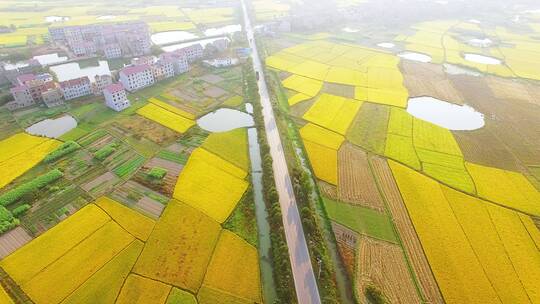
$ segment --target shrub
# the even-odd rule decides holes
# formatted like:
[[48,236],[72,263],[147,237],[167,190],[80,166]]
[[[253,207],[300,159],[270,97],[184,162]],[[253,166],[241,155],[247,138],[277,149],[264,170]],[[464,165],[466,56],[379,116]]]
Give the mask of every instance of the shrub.
[[367,300],[368,298],[369,303],[376,304],[383,304],[387,303],[385,298],[381,291],[374,286],[370,285],[365,288],[365,293]]
[[11,190],[0,196],[0,205],[5,206],[9,205],[15,202],[25,195],[32,193],[59,179],[59,178],[63,177],[63,173],[57,169],[54,169],[45,174],[38,177]]
[[44,159],[43,161],[46,163],[50,163],[55,161],[66,155],[75,151],[79,149],[81,146],[77,143],[73,141],[67,141],[61,145],[55,150],[47,155]]
[[118,144],[114,143],[112,143],[103,147],[97,151],[95,152],[94,157],[99,160],[103,160],[116,151]]
[[12,212],[13,216],[17,217],[21,215],[22,215],[28,211],[31,207],[29,204],[23,204],[13,209]]
[[151,169],[148,174],[148,177],[152,179],[159,179],[159,180],[163,179],[168,172],[167,170],[159,167],[155,167]]

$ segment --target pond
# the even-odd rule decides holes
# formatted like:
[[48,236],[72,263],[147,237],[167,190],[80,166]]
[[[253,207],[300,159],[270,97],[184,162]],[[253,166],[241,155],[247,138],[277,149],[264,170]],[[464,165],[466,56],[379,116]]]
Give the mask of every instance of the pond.
[[43,66],[45,66],[55,64],[69,60],[68,59],[68,57],[64,56],[58,56],[58,53],[50,53],[52,54],[48,54],[35,56],[32,58],[35,59]]
[[154,44],[161,45],[184,41],[199,38],[196,34],[190,32],[184,31],[168,31],[164,32],[160,32],[156,33],[151,36],[151,39]]
[[59,81],[65,81],[86,76],[90,78],[91,82],[95,82],[95,75],[112,75],[108,65],[108,61],[101,61],[100,59],[98,66],[91,66],[83,68],[80,67],[79,63],[76,62],[58,65],[50,67],[51,72],[55,74]]
[[237,110],[230,109],[222,108],[207,114],[197,120],[197,124],[203,129],[210,132],[226,132],[235,129],[240,128],[251,127],[254,125],[254,121],[251,115]]
[[430,122],[434,124],[450,130],[475,130],[483,127],[485,123],[483,114],[478,112],[473,108],[467,105],[457,105],[431,97],[418,97],[416,98],[410,98],[408,103],[407,112],[417,118]]
[[354,28],[346,27],[342,29],[343,32],[350,33],[355,33],[360,32],[360,29],[358,29]]
[[427,63],[431,62],[432,58],[429,56],[428,55],[414,52],[401,52],[403,53],[399,53],[398,56],[405,59],[413,61],[424,62],[422,63]]
[[248,114],[253,114],[253,105],[250,103],[246,103],[245,105],[245,109]]
[[[216,38],[212,38],[204,39],[193,41],[177,44],[172,45],[164,47],[162,47],[162,50],[166,52],[170,52],[186,47],[197,44],[201,44],[204,47],[209,44],[212,43],[217,40],[224,39],[224,38],[225,37],[218,37]],[[225,39],[229,39],[227,38],[225,38]]]
[[33,135],[43,136],[51,138],[58,138],[73,129],[77,126],[77,122],[72,116],[68,115],[63,116],[55,119],[47,119],[34,124],[26,129],[26,132]]
[[465,60],[466,60],[477,63],[489,65],[498,65],[502,63],[502,61],[498,59],[493,57],[470,53],[465,53],[464,56]]
[[221,27],[215,28],[210,28],[204,31],[204,35],[207,36],[215,36],[231,34],[233,33],[242,31],[242,27],[239,23],[234,25],[229,25]]
[[469,69],[459,66],[445,63],[443,66],[446,73],[450,75],[467,75],[477,77],[481,76],[481,73],[477,72],[473,70]]
[[381,42],[383,43],[378,43],[377,46],[384,48],[388,48],[388,49],[396,47],[394,43],[386,42]]
[[70,19],[70,17],[64,16],[46,16],[45,19],[46,22],[51,23],[58,22],[69,21]]

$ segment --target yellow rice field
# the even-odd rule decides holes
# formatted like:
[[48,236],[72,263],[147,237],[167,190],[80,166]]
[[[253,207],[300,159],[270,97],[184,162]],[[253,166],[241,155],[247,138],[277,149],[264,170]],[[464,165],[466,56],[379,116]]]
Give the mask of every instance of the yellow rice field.
[[300,132],[307,153],[315,174],[318,178],[332,184],[337,185],[338,180],[337,158],[338,150],[344,140],[343,136],[313,124],[308,124],[300,130]]
[[479,196],[505,206],[531,214],[536,216],[540,215],[540,194],[528,180],[526,177],[519,173],[470,163],[466,163],[467,169],[471,175],[476,185]]
[[37,137],[21,133],[13,136],[0,142],[0,171],[2,174],[0,177],[0,189],[8,184],[42,161],[44,157],[58,147],[62,143],[56,140]]
[[171,286],[158,281],[139,276],[140,275],[130,274],[125,283],[117,299],[116,303],[121,304],[123,303],[128,304],[140,304],[151,303],[162,304],[166,301],[171,289]]
[[7,257],[0,261],[0,266],[19,284],[24,285],[40,272],[75,246],[106,224],[110,219],[105,212],[93,204],[85,207],[74,214]]
[[0,286],[0,303],[8,304],[12,304],[14,303],[10,297],[6,292],[3,287]]
[[223,291],[238,297],[248,300],[252,303],[261,303],[261,287],[257,249],[235,234],[227,230],[223,230],[218,242],[204,280],[203,286]]
[[293,106],[303,101],[307,100],[311,98],[311,96],[300,93],[298,93],[288,98],[288,104],[291,106]]
[[58,303],[76,289],[117,254],[121,252],[124,248],[134,240],[133,237],[114,222],[109,222],[67,252],[60,258],[52,263],[20,287],[37,303]]
[[304,119],[318,125],[330,130],[344,135],[355,117],[361,106],[362,102],[338,96],[327,94],[326,93],[321,95],[317,101],[313,105],[303,116]]
[[247,173],[234,165],[202,149],[198,151],[194,151],[180,175],[174,191],[173,197],[178,200],[188,204],[200,210],[217,221],[223,223],[231,213],[238,202],[242,197],[249,184],[243,179]]
[[183,203],[173,200],[167,206],[152,233],[147,241],[142,253],[137,262],[133,271],[138,274],[195,292],[200,288],[221,230],[220,224],[196,209]]
[[154,221],[132,209],[125,206],[120,203],[106,197],[101,197],[95,201],[95,204],[105,211],[113,220],[135,237],[143,241],[147,239],[151,232],[154,226]]
[[140,254],[144,245],[141,241],[135,240],[121,252],[81,285],[61,303],[64,304],[95,303],[114,303],[119,292],[133,266]]
[[185,117],[169,111],[163,108],[152,103],[150,103],[136,111],[137,113],[142,116],[154,121],[170,129],[180,133],[184,133],[196,123],[192,120]]
[[149,102],[166,110],[175,114],[177,114],[183,117],[188,119],[193,120],[197,117],[191,113],[189,113],[179,108],[173,106],[169,104],[154,97],[148,99]]
[[328,130],[313,124],[308,123],[303,127],[300,130],[301,137],[305,140],[311,141],[327,147],[334,150],[338,150],[345,139],[342,135]]
[[282,82],[284,87],[304,94],[312,97],[316,96],[322,88],[323,83],[321,81],[301,76],[297,75],[292,75],[286,79]]

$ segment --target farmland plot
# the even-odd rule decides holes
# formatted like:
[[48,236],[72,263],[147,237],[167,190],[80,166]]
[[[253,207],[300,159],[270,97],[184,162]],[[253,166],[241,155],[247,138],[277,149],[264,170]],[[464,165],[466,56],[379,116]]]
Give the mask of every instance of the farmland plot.
[[143,116],[175,131],[179,133],[184,133],[196,123],[192,120],[185,117],[169,111],[163,108],[152,103],[145,106],[137,111],[138,114]]
[[347,99],[343,97],[326,94],[322,94],[312,107],[304,114],[303,118],[308,121],[340,134],[344,135],[347,131],[355,116],[363,103],[351,99]]
[[124,303],[127,304],[138,303],[142,304],[147,303],[157,303],[155,304],[165,303],[171,289],[170,285],[134,274],[130,274],[122,288],[116,302],[120,304]]
[[345,143],[340,149],[338,153],[338,198],[342,201],[365,206],[381,211],[384,209],[382,201],[370,169],[366,153],[365,152],[349,143]]
[[418,295],[406,263],[402,249],[397,245],[380,241],[364,236],[359,239],[359,243],[357,269],[357,273],[356,277],[357,281],[358,294],[363,294],[367,286],[371,284],[379,287],[391,303],[421,303],[421,299]]
[[[194,208],[180,202],[172,200],[168,205],[155,227],[146,244],[141,255],[134,268],[135,273],[195,292],[199,289],[201,285],[221,230],[220,224]],[[170,231],[175,231],[174,235]]]
[[338,174],[337,169],[337,151],[344,140],[343,136],[328,130],[312,124],[306,124],[300,131],[307,153],[316,176],[320,179],[333,185],[337,185]]
[[250,163],[249,160],[248,150],[247,129],[239,128],[228,132],[216,133],[210,134],[204,142],[202,146],[205,150],[209,151],[232,163],[243,170],[248,171]]
[[380,154],[384,154],[389,114],[390,108],[386,106],[376,105],[368,103],[364,103],[349,130],[347,134],[347,139],[354,144],[374,153]]
[[343,261],[350,276],[353,277],[353,275],[356,263],[356,253],[358,242],[358,237],[357,233],[346,227],[342,225],[335,222],[331,222],[333,232],[337,242],[338,250]]
[[398,188],[391,171],[385,159],[378,157],[373,157],[369,159],[372,165],[374,174],[385,198],[394,223],[402,242],[404,248],[420,286],[421,292],[426,300],[431,303],[444,303],[436,281],[424,252],[418,236],[412,223]]

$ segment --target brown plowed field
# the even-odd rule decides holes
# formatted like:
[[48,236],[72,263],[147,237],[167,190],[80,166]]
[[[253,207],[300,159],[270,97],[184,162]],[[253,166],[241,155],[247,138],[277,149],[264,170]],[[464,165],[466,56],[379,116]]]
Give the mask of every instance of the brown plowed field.
[[351,277],[354,273],[355,264],[355,254],[357,247],[358,235],[353,231],[346,227],[332,221],[332,229],[336,239],[338,247],[338,249],[345,266]]
[[319,190],[321,191],[322,195],[333,200],[339,200],[337,193],[337,187],[334,185],[327,183],[323,181],[319,180],[318,182]]
[[370,169],[367,157],[367,153],[348,142],[343,144],[338,152],[338,185],[337,192],[339,200],[353,204],[357,204],[381,211],[383,211],[384,207],[374,179]]
[[30,241],[33,238],[21,227],[17,227],[7,232],[0,236],[0,259],[5,257]]
[[422,63],[417,63],[409,61],[402,61],[401,64],[404,76],[404,84],[407,88],[411,97],[429,96],[457,104],[463,104],[464,100],[463,96],[454,86],[441,66],[432,64]]
[[379,288],[388,299],[390,303],[421,303],[421,299],[418,295],[409,271],[406,264],[402,249],[397,245],[374,239],[364,236],[362,236],[359,241],[357,272],[357,282],[358,294],[363,294],[366,286],[372,284]]
[[422,247],[407,211],[398,188],[391,171],[385,159],[378,157],[371,157],[370,161],[376,178],[386,199],[393,220],[399,233],[404,248],[420,286],[421,291],[427,303],[444,303],[443,299]]

